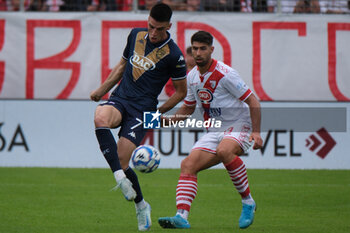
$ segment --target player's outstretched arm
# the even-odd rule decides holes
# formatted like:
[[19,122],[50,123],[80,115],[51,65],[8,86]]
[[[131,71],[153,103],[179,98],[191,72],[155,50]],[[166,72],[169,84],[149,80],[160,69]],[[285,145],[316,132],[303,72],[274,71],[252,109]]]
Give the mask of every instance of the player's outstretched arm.
[[250,142],[254,140],[253,150],[254,149],[259,149],[262,147],[263,141],[260,135],[261,119],[261,111],[260,104],[258,100],[254,94],[252,93],[245,101],[249,106],[251,119],[252,123],[252,133],[250,136],[249,140]]
[[174,107],[186,97],[187,91],[187,83],[186,79],[181,79],[183,80],[173,80],[173,84],[175,89],[175,93],[161,106],[159,107],[159,111],[162,113],[164,113],[170,110]]
[[117,65],[113,68],[111,72],[107,78],[104,83],[100,84],[102,85],[97,89],[91,92],[90,97],[90,99],[97,102],[98,101],[114,87],[121,79],[125,69],[127,62],[128,61],[123,58],[121,58],[121,59]]

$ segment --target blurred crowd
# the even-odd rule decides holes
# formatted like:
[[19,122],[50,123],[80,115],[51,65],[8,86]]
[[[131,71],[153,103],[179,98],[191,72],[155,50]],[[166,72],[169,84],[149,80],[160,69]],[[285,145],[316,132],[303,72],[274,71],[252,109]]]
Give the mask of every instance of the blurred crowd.
[[21,10],[28,11],[48,11],[52,12],[67,11],[121,11],[144,10],[149,10],[155,4],[160,1],[169,4],[174,10],[181,11],[209,11],[232,12],[259,12],[282,13],[327,13],[350,14],[350,0],[0,0],[0,11],[17,11]]

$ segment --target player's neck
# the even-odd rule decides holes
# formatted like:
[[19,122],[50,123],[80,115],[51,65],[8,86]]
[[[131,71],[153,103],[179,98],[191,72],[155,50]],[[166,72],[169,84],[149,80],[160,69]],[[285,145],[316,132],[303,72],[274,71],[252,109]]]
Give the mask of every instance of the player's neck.
[[198,69],[201,75],[205,74],[209,69],[213,62],[213,59],[209,59],[211,60],[204,66],[198,66]]

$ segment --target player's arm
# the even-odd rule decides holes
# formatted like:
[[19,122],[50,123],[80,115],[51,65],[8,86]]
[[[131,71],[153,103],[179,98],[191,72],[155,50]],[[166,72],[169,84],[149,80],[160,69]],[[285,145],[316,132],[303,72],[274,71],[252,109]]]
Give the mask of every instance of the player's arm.
[[179,80],[173,80],[173,84],[175,89],[175,93],[161,106],[159,107],[159,111],[162,113],[164,113],[170,110],[174,107],[186,97],[187,91],[187,83],[186,79],[183,79]]
[[183,104],[177,111],[175,114],[170,117],[163,117],[162,115],[161,119],[162,125],[169,125],[169,123],[170,121],[175,123],[176,122],[178,121],[187,119],[188,117],[194,113],[196,106],[196,104],[192,105],[189,105]]
[[96,101],[98,101],[106,94],[120,81],[125,70],[125,69],[127,62],[128,61],[123,58],[122,57],[118,64],[114,67],[109,75],[103,84],[97,89],[93,91],[90,95],[91,100],[98,102]]
[[249,106],[251,119],[252,123],[252,133],[250,136],[249,141],[255,140],[254,141],[253,149],[258,149],[262,147],[262,143],[263,143],[262,139],[260,135],[261,119],[261,111],[260,104],[258,100],[254,94],[252,93],[245,101]]

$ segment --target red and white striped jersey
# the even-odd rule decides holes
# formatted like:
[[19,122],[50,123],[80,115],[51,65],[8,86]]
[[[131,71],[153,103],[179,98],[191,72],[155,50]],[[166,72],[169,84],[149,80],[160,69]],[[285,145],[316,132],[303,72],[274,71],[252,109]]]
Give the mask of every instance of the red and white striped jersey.
[[[233,122],[240,121],[250,122],[249,106],[244,102],[252,93],[252,92],[239,75],[237,71],[221,62],[213,59],[213,61],[209,69],[205,74],[201,75],[196,65],[188,74],[187,79],[188,91],[184,103],[191,106],[197,104],[205,120],[212,118],[222,121],[222,127],[230,127]],[[208,129],[210,131],[214,131],[212,130]]]

